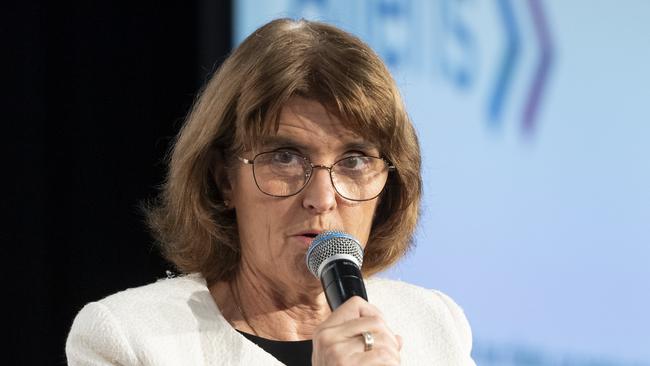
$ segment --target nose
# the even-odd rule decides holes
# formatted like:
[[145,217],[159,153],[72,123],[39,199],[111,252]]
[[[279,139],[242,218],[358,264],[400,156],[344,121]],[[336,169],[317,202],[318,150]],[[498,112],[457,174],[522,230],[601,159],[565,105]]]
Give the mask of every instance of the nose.
[[303,207],[315,214],[321,214],[335,209],[337,204],[336,198],[336,192],[331,182],[329,170],[325,167],[315,166],[313,170],[311,178],[303,192]]

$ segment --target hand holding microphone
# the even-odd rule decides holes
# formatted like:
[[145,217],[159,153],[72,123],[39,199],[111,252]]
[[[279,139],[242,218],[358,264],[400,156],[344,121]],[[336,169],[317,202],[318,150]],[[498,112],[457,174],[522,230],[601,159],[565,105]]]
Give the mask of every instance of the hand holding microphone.
[[312,365],[347,364],[354,365],[373,364],[398,365],[400,361],[399,352],[402,345],[402,339],[389,330],[379,309],[367,302],[368,298],[361,272],[363,257],[363,250],[358,240],[349,234],[338,231],[327,231],[320,234],[312,241],[306,256],[307,265],[311,273],[320,279],[329,305],[333,313],[316,330],[313,337]]

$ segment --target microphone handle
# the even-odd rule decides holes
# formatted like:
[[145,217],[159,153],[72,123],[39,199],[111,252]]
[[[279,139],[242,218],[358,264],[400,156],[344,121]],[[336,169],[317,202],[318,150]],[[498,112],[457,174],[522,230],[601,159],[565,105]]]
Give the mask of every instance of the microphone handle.
[[329,305],[332,311],[336,310],[339,306],[353,296],[359,296],[367,301],[368,299],[361,272],[356,263],[346,259],[337,259],[325,265],[321,273],[321,282]]

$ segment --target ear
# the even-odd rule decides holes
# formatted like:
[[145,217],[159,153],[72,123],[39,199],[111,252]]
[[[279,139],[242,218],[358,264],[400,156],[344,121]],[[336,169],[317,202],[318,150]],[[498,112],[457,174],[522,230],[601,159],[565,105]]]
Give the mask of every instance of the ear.
[[224,156],[223,151],[217,151],[215,153],[211,171],[214,182],[221,194],[221,198],[226,202],[230,202],[228,208],[234,207],[232,203],[232,172],[227,166],[229,165]]

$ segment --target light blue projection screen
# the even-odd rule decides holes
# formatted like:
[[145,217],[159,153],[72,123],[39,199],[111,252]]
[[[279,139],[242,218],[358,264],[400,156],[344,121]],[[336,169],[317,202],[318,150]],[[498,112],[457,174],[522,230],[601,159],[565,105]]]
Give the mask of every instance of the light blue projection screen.
[[477,0],[397,1],[262,1],[235,1],[235,44],[241,42],[251,31],[272,18],[286,17],[315,19],[333,23],[363,38],[382,56],[399,84],[420,137],[424,162],[425,197],[416,248],[402,263],[383,275],[447,292],[464,308],[474,331],[474,357],[479,365],[650,365],[650,20],[650,1]]

